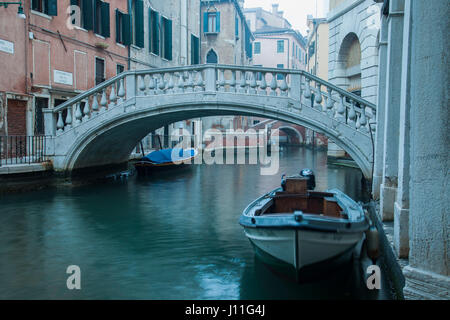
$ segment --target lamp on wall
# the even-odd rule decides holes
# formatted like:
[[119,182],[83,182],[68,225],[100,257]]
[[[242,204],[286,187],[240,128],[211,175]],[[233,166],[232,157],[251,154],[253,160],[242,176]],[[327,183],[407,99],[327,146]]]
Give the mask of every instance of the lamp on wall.
[[22,19],[26,19],[26,15],[24,13],[23,4],[22,6],[22,1],[18,2],[0,2],[0,7],[2,6],[7,9],[8,5],[12,5],[16,4],[19,5],[18,12],[18,17]]

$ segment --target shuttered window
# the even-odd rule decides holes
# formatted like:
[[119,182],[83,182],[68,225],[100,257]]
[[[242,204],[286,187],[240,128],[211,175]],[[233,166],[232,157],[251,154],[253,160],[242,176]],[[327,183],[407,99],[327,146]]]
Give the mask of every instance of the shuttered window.
[[57,16],[57,0],[32,0],[31,5],[32,10],[36,11],[52,16]]
[[110,4],[99,0],[95,0],[94,9],[94,32],[106,38],[106,37],[110,37]]
[[204,33],[219,33],[220,31],[220,12],[204,12],[204,16],[203,20],[204,26]]
[[87,30],[94,30],[94,0],[82,0],[82,6],[83,28]]
[[254,53],[256,54],[260,54],[261,52],[261,43],[259,42],[255,42],[254,45]]
[[144,49],[144,4],[143,0],[134,0],[132,4],[132,31],[133,39],[132,43],[137,46]]
[[164,17],[162,17],[161,20],[161,39],[163,40],[162,45],[162,52],[162,57],[168,60],[172,60],[172,22],[171,20]]
[[129,14],[122,13],[122,12],[117,9],[116,9],[115,13],[116,19],[116,42],[125,45],[130,45],[131,43],[130,23],[131,19]]
[[193,35],[191,35],[191,64],[194,65],[199,64],[200,62],[200,56],[199,52],[200,52],[199,38]]
[[98,85],[103,82],[105,81],[105,60],[96,57],[95,60],[95,84]]
[[160,35],[159,26],[159,13],[151,9],[149,9],[149,42],[150,44],[149,48],[150,52],[159,55],[160,52],[159,47],[159,39]]

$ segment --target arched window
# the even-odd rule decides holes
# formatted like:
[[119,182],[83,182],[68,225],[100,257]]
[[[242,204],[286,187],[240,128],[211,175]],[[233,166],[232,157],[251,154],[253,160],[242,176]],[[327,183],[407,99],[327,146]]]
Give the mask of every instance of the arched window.
[[218,62],[218,57],[216,53],[212,48],[207,54],[206,58],[206,62],[209,63],[217,64]]

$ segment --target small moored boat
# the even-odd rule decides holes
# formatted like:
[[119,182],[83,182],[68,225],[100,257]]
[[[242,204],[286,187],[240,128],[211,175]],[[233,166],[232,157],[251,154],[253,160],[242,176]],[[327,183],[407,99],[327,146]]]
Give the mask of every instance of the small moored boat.
[[134,164],[136,169],[139,174],[145,173],[150,171],[166,169],[171,169],[183,166],[192,163],[193,159],[198,155],[198,151],[195,149],[186,149],[176,148],[174,149],[165,149],[154,151],[143,157],[138,161]]
[[246,235],[254,247],[256,255],[271,266],[293,275],[299,280],[306,280],[313,273],[320,272],[349,260],[353,249],[359,241],[363,240],[363,235],[369,226],[362,207],[342,192],[336,189],[320,192],[309,190],[308,186],[314,188],[315,182],[312,171],[304,170],[300,176],[283,177],[282,186],[262,196],[254,201],[244,210],[240,220]]

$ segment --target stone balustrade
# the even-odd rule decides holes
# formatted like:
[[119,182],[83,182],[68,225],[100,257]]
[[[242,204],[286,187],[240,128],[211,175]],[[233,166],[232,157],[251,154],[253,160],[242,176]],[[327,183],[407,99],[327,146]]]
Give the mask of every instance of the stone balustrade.
[[302,108],[313,108],[325,116],[345,124],[363,133],[368,134],[375,128],[369,125],[376,117],[376,106],[355,95],[333,85],[304,71],[267,68],[218,65],[199,65],[194,66],[159,69],[127,71],[69,100],[56,108],[46,110],[45,116],[54,118],[50,121],[56,124],[47,129],[46,135],[60,135],[87,121],[93,121],[99,115],[117,106],[130,99],[145,96],[173,95],[203,92],[212,93],[227,93],[235,95],[253,95],[293,99],[300,102],[300,109],[295,111],[300,113]]

